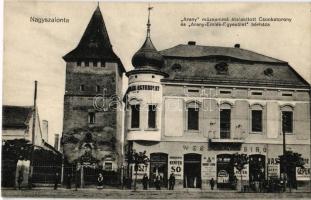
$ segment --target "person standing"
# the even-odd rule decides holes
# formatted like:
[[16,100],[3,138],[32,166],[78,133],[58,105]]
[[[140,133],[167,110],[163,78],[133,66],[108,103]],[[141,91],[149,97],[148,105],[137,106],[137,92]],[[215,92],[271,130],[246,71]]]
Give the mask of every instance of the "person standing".
[[213,178],[210,180],[211,191],[212,190],[214,189],[215,182]]
[[145,190],[147,190],[148,181],[149,181],[147,174],[145,173],[142,180],[143,188]]
[[98,187],[96,188],[101,189],[103,188],[103,177],[102,173],[99,173],[97,181],[98,181]]
[[171,173],[169,180],[169,190],[174,190],[175,181],[175,177],[174,173]]
[[55,173],[54,182],[54,190],[57,190],[58,185],[59,181],[59,173],[57,172]]
[[71,174],[70,171],[67,175],[67,189],[71,189]]
[[160,175],[158,175],[156,176],[155,185],[157,190],[160,190],[161,188],[160,183],[161,179],[160,181],[161,178]]

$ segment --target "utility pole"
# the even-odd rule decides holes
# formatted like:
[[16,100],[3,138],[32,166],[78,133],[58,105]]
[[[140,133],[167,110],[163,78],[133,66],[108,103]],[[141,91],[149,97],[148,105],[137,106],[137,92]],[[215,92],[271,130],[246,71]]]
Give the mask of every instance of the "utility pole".
[[32,145],[31,155],[30,166],[29,180],[29,187],[32,188],[32,184],[33,180],[32,181],[33,175],[33,165],[34,159],[35,141],[35,137],[36,121],[36,117],[37,111],[36,107],[37,95],[37,82],[35,79],[34,96],[33,113],[32,131],[32,139],[31,137]]

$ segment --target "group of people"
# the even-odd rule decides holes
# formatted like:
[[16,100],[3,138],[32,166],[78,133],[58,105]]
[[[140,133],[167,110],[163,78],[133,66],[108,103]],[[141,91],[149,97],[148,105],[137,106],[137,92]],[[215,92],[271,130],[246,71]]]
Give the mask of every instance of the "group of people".
[[[163,183],[163,178],[159,173],[155,178],[153,182],[154,182],[155,187],[157,190],[161,190],[161,187]],[[171,174],[168,180],[169,188],[169,190],[174,190],[175,182],[175,177],[174,173],[171,173]],[[143,178],[142,179],[143,189],[146,190],[148,189],[149,178],[148,178],[147,174],[144,174]]]

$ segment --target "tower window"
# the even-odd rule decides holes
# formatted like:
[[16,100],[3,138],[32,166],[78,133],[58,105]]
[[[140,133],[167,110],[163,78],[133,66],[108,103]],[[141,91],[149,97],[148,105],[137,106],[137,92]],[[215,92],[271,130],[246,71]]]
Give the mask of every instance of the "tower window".
[[97,93],[100,92],[100,86],[98,84],[96,87],[96,91]]
[[84,85],[80,85],[80,91],[85,91],[85,86]]
[[131,110],[132,114],[131,119],[131,128],[139,128],[140,124],[140,105],[131,105]]
[[156,105],[149,105],[148,108],[148,127],[151,128],[156,128]]
[[90,124],[95,124],[96,120],[95,119],[95,114],[96,113],[93,112],[89,113],[88,118],[89,125]]

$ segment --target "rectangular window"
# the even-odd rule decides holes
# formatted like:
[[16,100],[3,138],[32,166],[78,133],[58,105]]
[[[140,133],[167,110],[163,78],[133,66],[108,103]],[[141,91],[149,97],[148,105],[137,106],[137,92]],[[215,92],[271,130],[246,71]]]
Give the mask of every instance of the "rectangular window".
[[293,112],[291,111],[282,111],[282,131],[286,133],[293,133]]
[[262,132],[262,110],[252,110],[252,132]]
[[252,92],[251,94],[255,96],[262,96],[262,92]]
[[148,127],[151,128],[156,128],[156,105],[149,105],[148,108]]
[[290,93],[282,93],[282,96],[292,96],[292,94]]
[[222,90],[221,89],[220,94],[231,94],[231,91],[226,90]]
[[199,130],[199,109],[197,108],[188,108],[188,130]]
[[112,163],[110,162],[105,162],[105,170],[108,171],[112,171]]
[[139,128],[140,124],[140,105],[131,105],[131,110],[132,114],[131,121],[131,128]]
[[100,92],[100,86],[98,84],[96,87],[96,91],[97,93]]
[[188,92],[191,93],[198,93],[199,91],[200,90],[192,89],[188,89]]
[[230,135],[231,119],[231,110],[229,109],[221,109],[220,112],[220,139],[230,139]]
[[84,85],[80,85],[80,91],[84,91],[85,90],[85,86]]
[[89,124],[95,124],[95,120],[96,122],[95,117],[95,113],[92,112],[91,114],[90,112],[88,118]]

